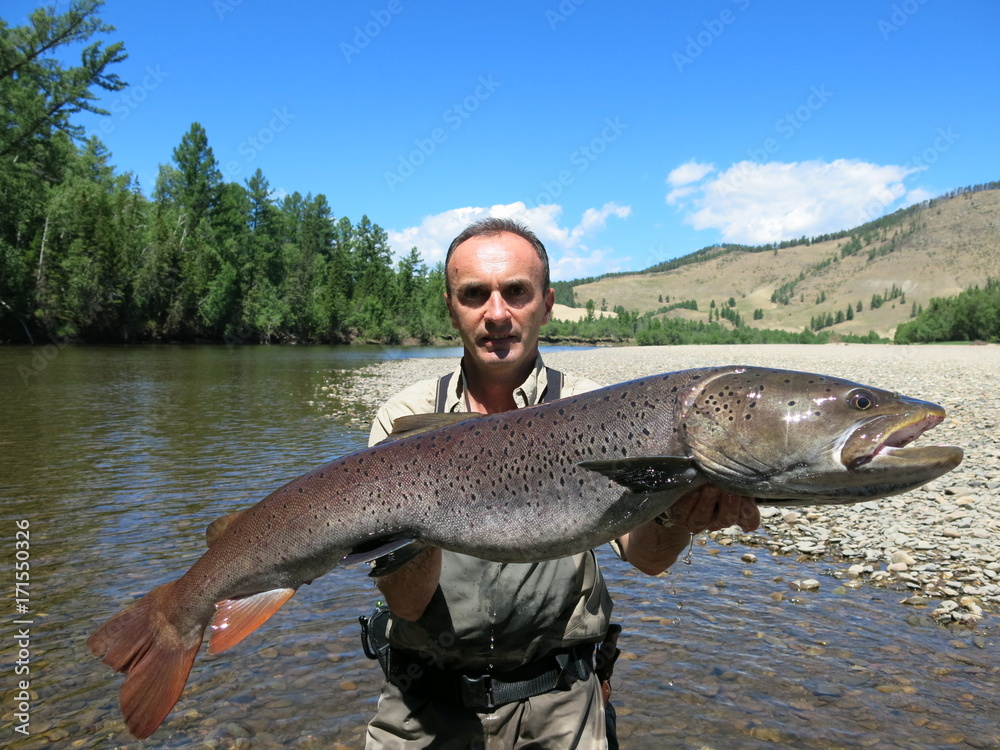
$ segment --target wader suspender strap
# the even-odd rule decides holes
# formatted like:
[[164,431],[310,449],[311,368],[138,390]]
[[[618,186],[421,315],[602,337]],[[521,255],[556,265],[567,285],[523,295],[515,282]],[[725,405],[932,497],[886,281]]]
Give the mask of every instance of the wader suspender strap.
[[[514,702],[569,686],[575,681],[588,679],[593,670],[594,644],[583,644],[551,653],[546,657],[506,673],[475,675],[440,669],[408,654],[391,648],[385,634],[389,609],[381,604],[371,616],[359,618],[362,629],[362,642],[366,656],[378,660],[388,680],[401,690],[482,711],[491,711],[503,704]],[[547,386],[540,403],[557,400],[561,395],[564,376],[557,370],[546,368]],[[449,373],[438,380],[434,412],[444,413],[454,373]]]
[[[547,386],[540,403],[546,403],[560,398],[564,374],[550,367],[546,367]],[[444,413],[454,373],[448,373],[438,380],[434,413]]]

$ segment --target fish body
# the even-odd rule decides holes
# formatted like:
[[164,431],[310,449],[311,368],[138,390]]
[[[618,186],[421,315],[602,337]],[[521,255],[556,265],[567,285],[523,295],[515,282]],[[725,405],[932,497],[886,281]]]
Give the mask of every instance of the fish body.
[[944,419],[944,410],[936,405],[824,375],[735,366],[681,371],[648,377],[530,408],[488,416],[476,415],[442,428],[420,431],[337,459],[290,482],[216,530],[209,549],[182,578],[159,587],[112,618],[88,639],[89,647],[115,670],[129,673],[120,693],[123,715],[133,735],[143,738],[155,731],[179,697],[206,628],[211,624],[210,652],[225,651],[261,624],[304,584],[340,564],[400,554],[403,562],[425,546],[436,546],[500,562],[529,562],[566,556],[599,546],[662,514],[686,493],[710,483],[768,504],[846,503],[894,495],[924,484],[960,464],[963,451],[950,446],[902,447]]

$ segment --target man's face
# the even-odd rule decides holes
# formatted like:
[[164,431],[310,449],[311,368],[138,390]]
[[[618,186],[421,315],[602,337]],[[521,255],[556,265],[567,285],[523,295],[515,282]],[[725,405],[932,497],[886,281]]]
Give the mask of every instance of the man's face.
[[446,270],[451,292],[445,296],[453,327],[459,331],[466,350],[480,366],[510,368],[518,368],[535,360],[540,327],[548,322],[554,300],[553,289],[543,289],[543,263],[529,242],[514,234],[502,233],[497,235],[473,237],[459,245],[453,253]]

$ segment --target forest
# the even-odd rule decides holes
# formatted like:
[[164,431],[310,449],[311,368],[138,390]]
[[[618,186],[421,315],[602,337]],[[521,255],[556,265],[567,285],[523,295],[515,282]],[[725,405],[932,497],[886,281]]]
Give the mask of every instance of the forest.
[[[117,92],[128,86],[113,70],[127,56],[124,43],[106,41],[114,29],[99,19],[101,0],[76,0],[33,12],[27,24],[13,28],[0,18],[0,343],[58,343],[211,342],[246,343],[455,342],[444,303],[444,270],[441,263],[428,267],[416,247],[395,260],[385,231],[365,214],[356,221],[338,215],[323,194],[276,194],[260,169],[241,183],[225,181],[204,128],[194,121],[164,162],[148,197],[130,172],[118,172],[105,145],[73,120],[80,111],[109,116],[97,103],[98,90]],[[542,332],[549,343],[821,343],[835,338],[827,329],[839,320],[816,319],[802,334],[749,328],[735,311],[723,306],[709,311],[707,322],[661,319],[667,308],[642,314],[616,307],[616,318],[587,317],[577,322],[551,322]],[[1000,340],[997,281],[954,300],[937,300],[898,331],[895,341]],[[705,249],[647,270],[660,272],[730,252],[774,250],[778,245],[756,248],[728,245]],[[873,231],[917,209],[913,207],[836,236],[851,237],[842,252],[856,252],[861,246],[852,231]],[[557,303],[584,307],[572,288],[586,280],[555,282]],[[78,66],[61,62],[60,50],[82,48]],[[776,291],[774,301],[787,304],[798,280]],[[877,341],[872,335],[838,337],[843,341]],[[829,238],[790,240],[781,247]],[[997,182],[964,190],[995,189]]]
[[[365,215],[356,221],[337,216],[324,195],[294,193],[277,198],[259,169],[242,184],[224,181],[203,126],[193,123],[161,167],[151,197],[146,197],[130,173],[118,174],[104,145],[72,121],[79,111],[109,114],[95,104],[95,90],[118,91],[127,85],[112,70],[126,55],[123,43],[102,41],[113,29],[99,20],[99,0],[76,0],[60,15],[52,8],[35,10],[26,26],[10,27],[0,19],[0,262],[0,341],[121,342],[153,341],[322,342],[430,340],[453,333],[443,304],[444,278],[441,266],[428,268],[415,248],[394,263],[385,231]],[[79,66],[63,66],[50,55],[55,48],[86,44]]]
[[990,278],[982,289],[977,285],[951,298],[933,298],[926,309],[920,312],[916,319],[898,326],[894,339],[896,344],[926,343],[948,341],[1000,343],[1000,280]]

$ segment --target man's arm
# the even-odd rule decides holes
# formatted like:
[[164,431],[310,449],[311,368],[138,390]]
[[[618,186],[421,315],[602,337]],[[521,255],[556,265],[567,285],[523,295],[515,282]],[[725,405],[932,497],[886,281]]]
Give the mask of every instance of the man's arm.
[[748,533],[760,525],[760,515],[755,501],[751,498],[731,493],[709,484],[686,495],[674,504],[666,514],[673,525],[662,525],[652,520],[619,539],[622,558],[644,573],[651,575],[657,575],[673,565],[689,544],[692,534],[707,530],[719,530],[738,523]]
[[423,551],[416,557],[397,570],[375,579],[376,585],[385,598],[386,603],[393,615],[413,622],[422,616],[439,584],[442,560],[441,548],[429,547]]

